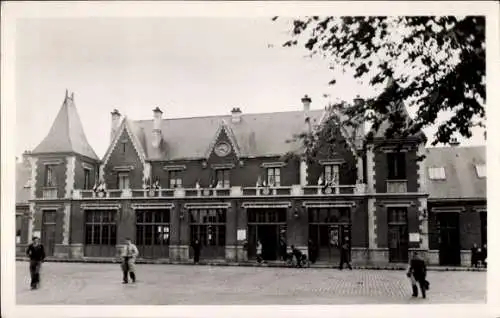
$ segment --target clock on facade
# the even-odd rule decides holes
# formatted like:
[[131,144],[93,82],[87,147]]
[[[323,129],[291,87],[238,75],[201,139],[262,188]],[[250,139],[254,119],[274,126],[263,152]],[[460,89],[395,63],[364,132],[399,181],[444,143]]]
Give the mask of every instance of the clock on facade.
[[231,147],[228,143],[224,142],[220,142],[215,146],[214,151],[217,156],[222,157],[226,156],[230,153],[231,149]]

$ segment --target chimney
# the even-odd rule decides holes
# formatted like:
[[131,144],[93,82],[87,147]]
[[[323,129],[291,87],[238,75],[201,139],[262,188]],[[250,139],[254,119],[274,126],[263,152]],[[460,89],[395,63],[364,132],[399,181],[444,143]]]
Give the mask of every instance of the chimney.
[[163,113],[159,107],[156,107],[153,111],[153,139],[152,141],[153,147],[158,148],[162,140],[162,136],[161,127],[162,117]]
[[452,139],[451,137],[449,144],[454,147],[458,146],[460,144],[457,140],[457,138],[453,137]]
[[310,97],[306,94],[301,100],[301,101],[303,104],[303,109],[306,113],[307,112],[310,110],[310,105],[312,101]]
[[110,142],[112,142],[118,129],[121,117],[121,116],[120,112],[116,109],[114,109],[112,113],[111,111],[111,127]]
[[231,110],[232,119],[232,123],[237,123],[241,122],[241,118],[242,112],[240,108],[238,106],[236,109],[236,107]]

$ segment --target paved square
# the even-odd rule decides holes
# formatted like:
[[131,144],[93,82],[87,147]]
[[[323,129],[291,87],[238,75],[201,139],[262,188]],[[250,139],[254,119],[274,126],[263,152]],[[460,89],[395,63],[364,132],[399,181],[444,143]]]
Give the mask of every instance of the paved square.
[[118,264],[46,263],[42,265],[42,287],[32,292],[29,288],[28,262],[16,262],[16,291],[18,304],[111,305],[263,305],[351,304],[464,303],[486,303],[486,272],[429,272],[428,279],[432,284],[427,299],[412,299],[410,282],[403,271],[386,271],[366,270],[340,271],[336,269],[300,269],[253,267],[227,267],[179,265],[138,265],[138,283],[125,285],[121,284],[121,272]]

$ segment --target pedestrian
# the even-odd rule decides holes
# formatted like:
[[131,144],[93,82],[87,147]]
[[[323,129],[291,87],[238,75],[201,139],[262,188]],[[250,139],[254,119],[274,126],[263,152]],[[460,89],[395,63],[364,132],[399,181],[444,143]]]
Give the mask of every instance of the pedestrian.
[[262,245],[260,241],[260,240],[257,241],[256,252],[256,257],[257,261],[259,264],[262,263],[263,258],[262,257]]
[[426,275],[427,271],[425,261],[419,256],[417,252],[414,252],[411,260],[410,261],[409,268],[407,273],[407,277],[411,278],[412,290],[412,297],[418,297],[418,290],[417,283],[420,287],[421,293],[423,298],[426,298],[426,292],[429,288],[429,284],[426,279]]
[[350,249],[349,244],[348,237],[344,237],[344,239],[341,246],[340,261],[339,269],[342,270],[343,268],[344,263],[347,264],[348,268],[352,271],[352,267],[350,261]]
[[308,244],[308,249],[309,259],[313,265],[315,263],[317,259],[317,247],[315,243],[314,243],[312,239],[309,239]]
[[30,263],[29,267],[31,279],[30,285],[32,290],[39,288],[40,284],[40,276],[41,264],[45,258],[45,253],[43,245],[40,243],[40,239],[37,237],[33,237],[32,242],[28,247],[26,251],[27,256],[30,258]]
[[136,259],[139,253],[136,245],[132,243],[130,238],[125,238],[125,245],[122,251],[122,263],[121,265],[123,273],[123,284],[127,284],[129,274],[133,283],[137,282],[136,281],[136,270],[135,265]]
[[192,246],[194,254],[194,264],[198,264],[200,260],[201,246],[200,241],[197,239],[196,238],[192,244]]
[[279,252],[280,254],[280,258],[284,261],[286,261],[287,255],[287,246],[285,238],[282,236],[281,235],[279,245],[280,243],[280,248]]
[[476,243],[474,243],[472,248],[471,249],[471,266],[474,267],[478,267],[479,257],[479,250]]

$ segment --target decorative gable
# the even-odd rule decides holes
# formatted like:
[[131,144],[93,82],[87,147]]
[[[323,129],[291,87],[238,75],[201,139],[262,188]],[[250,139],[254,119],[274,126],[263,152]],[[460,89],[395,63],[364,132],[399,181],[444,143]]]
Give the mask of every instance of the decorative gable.
[[240,156],[240,151],[234,135],[231,129],[224,120],[222,120],[213,139],[212,140],[208,148],[205,156],[207,160],[212,156],[215,156],[221,158],[225,158],[232,154],[237,158],[241,157]]

